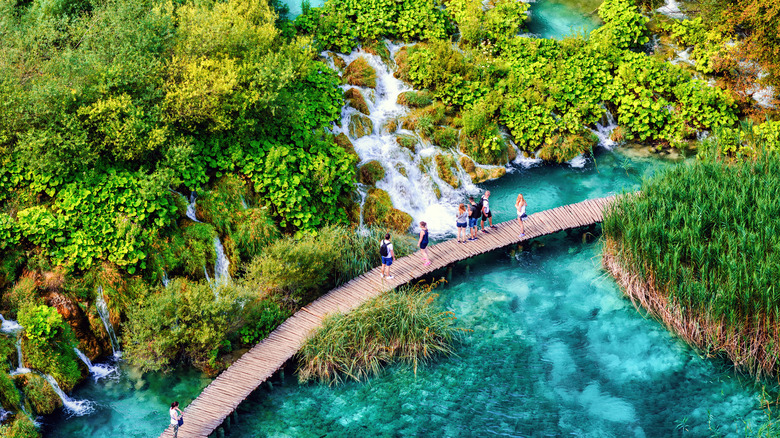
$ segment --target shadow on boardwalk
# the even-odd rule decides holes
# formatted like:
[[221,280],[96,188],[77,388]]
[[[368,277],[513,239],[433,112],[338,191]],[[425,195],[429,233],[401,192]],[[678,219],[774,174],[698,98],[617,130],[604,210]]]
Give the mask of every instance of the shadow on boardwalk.
[[[185,410],[185,424],[177,431],[180,438],[206,437],[213,433],[247,396],[297,353],[310,332],[318,328],[324,315],[336,312],[348,312],[384,291],[400,286],[453,263],[506,246],[557,232],[596,224],[603,220],[603,210],[614,201],[613,197],[594,199],[555,208],[530,215],[525,223],[526,236],[519,238],[519,227],[515,220],[502,223],[488,234],[481,234],[479,240],[470,242],[464,245],[452,240],[429,246],[429,253],[432,263],[424,267],[417,253],[399,259],[393,263],[393,280],[381,280],[379,268],[373,269],[324,295],[299,311],[279,326],[266,338],[246,353],[213,381]],[[160,437],[173,437],[173,430],[170,425]]]

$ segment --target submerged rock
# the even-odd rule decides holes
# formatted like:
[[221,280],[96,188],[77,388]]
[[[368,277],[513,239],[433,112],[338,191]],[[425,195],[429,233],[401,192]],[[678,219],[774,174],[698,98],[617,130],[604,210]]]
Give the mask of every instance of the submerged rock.
[[355,113],[351,115],[348,128],[350,136],[354,139],[357,139],[367,135],[370,135],[373,131],[373,123],[370,118],[364,115]]
[[488,180],[500,178],[506,174],[506,168],[502,167],[491,167],[487,168],[477,167],[473,160],[463,155],[459,160],[461,165],[471,178],[474,184],[478,184]]
[[398,134],[396,137],[396,141],[398,145],[407,149],[413,153],[416,153],[416,147],[418,143],[418,140],[416,136],[405,134]]

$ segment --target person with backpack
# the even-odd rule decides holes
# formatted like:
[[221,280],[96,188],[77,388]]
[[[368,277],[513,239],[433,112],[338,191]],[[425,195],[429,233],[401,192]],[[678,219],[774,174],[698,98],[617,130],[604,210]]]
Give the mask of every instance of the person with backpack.
[[469,226],[471,237],[468,238],[469,241],[477,240],[477,232],[478,222],[481,215],[482,206],[474,201],[474,197],[470,197],[469,200],[470,205],[469,222]]
[[384,239],[381,244],[380,249],[380,254],[382,263],[381,272],[381,277],[384,278],[391,279],[395,278],[390,274],[390,267],[396,258],[394,252],[390,234],[386,233]]
[[482,198],[481,203],[482,207],[481,226],[483,233],[488,233],[484,225],[486,221],[489,221],[489,228],[499,228],[492,224],[492,213],[489,206],[489,201],[490,191],[486,191]]

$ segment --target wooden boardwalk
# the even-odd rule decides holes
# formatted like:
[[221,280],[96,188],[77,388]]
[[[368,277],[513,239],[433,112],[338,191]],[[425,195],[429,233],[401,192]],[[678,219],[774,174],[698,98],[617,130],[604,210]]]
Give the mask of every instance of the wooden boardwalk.
[[[530,215],[525,223],[525,236],[519,239],[519,227],[515,219],[498,225],[498,229],[492,229],[489,234],[479,233],[478,240],[462,244],[452,240],[429,246],[428,250],[432,263],[428,266],[423,266],[417,253],[399,259],[390,267],[394,279],[382,281],[378,267],[329,292],[297,312],[274,330],[268,337],[255,346],[223,372],[185,409],[185,424],[177,431],[180,438],[206,437],[213,433],[246,397],[297,353],[310,332],[318,328],[324,315],[339,312],[347,312],[387,290],[400,286],[453,263],[506,246],[561,231],[596,224],[603,220],[602,210],[614,201],[612,197],[593,199],[540,212]],[[160,437],[173,437],[173,429],[170,425]]]

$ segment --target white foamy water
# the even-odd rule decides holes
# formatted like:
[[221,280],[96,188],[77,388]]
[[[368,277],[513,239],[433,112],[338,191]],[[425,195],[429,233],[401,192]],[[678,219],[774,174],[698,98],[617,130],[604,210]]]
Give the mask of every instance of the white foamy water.
[[194,191],[192,191],[189,198],[186,212],[186,216],[192,220],[196,222],[200,222],[196,216],[196,205],[197,193]]
[[87,367],[89,371],[92,376],[96,381],[108,376],[114,373],[118,368],[105,364],[93,364],[90,360],[82,351],[77,348],[73,348],[77,355]]
[[23,355],[21,347],[21,340],[23,339],[19,335],[16,342],[17,358],[17,369],[12,371],[10,374],[12,375],[25,374],[32,371],[28,368],[24,367],[23,362]]
[[100,317],[108,334],[110,339],[114,357],[119,359],[122,355],[119,343],[112,324],[111,324],[109,311],[106,303],[103,297],[103,290],[101,286],[97,286],[96,307]]
[[81,416],[93,412],[94,408],[92,403],[87,400],[75,400],[71,398],[61,390],[56,381],[51,375],[46,374],[44,377],[50,384],[54,390],[61,399],[64,407],[69,414],[75,416]]
[[213,241],[217,258],[215,262],[215,272],[214,279],[217,284],[225,284],[230,281],[229,266],[230,262],[226,256],[223,245],[218,237],[214,237]]
[[568,162],[569,165],[574,168],[584,168],[588,161],[587,155],[586,157],[585,154],[581,154],[579,155]]
[[[395,77],[379,57],[357,49],[348,55],[340,55],[347,64],[362,56],[377,72],[377,89],[357,87],[363,94],[370,112],[369,117],[374,125],[372,133],[358,139],[350,138],[360,159],[360,164],[377,159],[385,169],[385,177],[376,183],[376,187],[388,192],[394,207],[411,215],[413,219],[413,227],[418,228],[419,221],[426,221],[432,237],[440,237],[456,232],[455,219],[458,204],[465,201],[469,194],[479,194],[479,189],[457,162],[460,152],[445,150],[424,140],[412,131],[401,129],[392,134],[383,131],[383,126],[389,121],[407,114],[410,109],[396,103],[399,93],[414,90]],[[434,156],[440,153],[451,153],[456,160],[454,174],[460,179],[460,187],[455,189],[439,177]],[[396,143],[396,133],[417,137],[418,143],[415,154]],[[346,105],[341,114],[342,128],[335,127],[334,132],[343,132],[349,136],[349,121],[351,116],[360,112]],[[403,46],[388,44],[392,57]],[[437,187],[441,195],[440,199],[436,194]],[[344,85],[345,90],[354,86]]]
[[2,322],[2,326],[0,327],[0,331],[7,333],[11,333],[19,331],[23,328],[18,322],[9,319],[5,319],[1,313],[0,315],[0,321]]
[[613,116],[609,110],[606,110],[604,115],[600,121],[596,123],[596,129],[590,131],[598,138],[599,146],[611,151],[618,143],[611,139],[612,132],[617,128],[617,124]]
[[671,18],[678,19],[685,19],[686,15],[681,11],[679,3],[675,0],[666,0],[666,3],[661,7],[655,10]]

